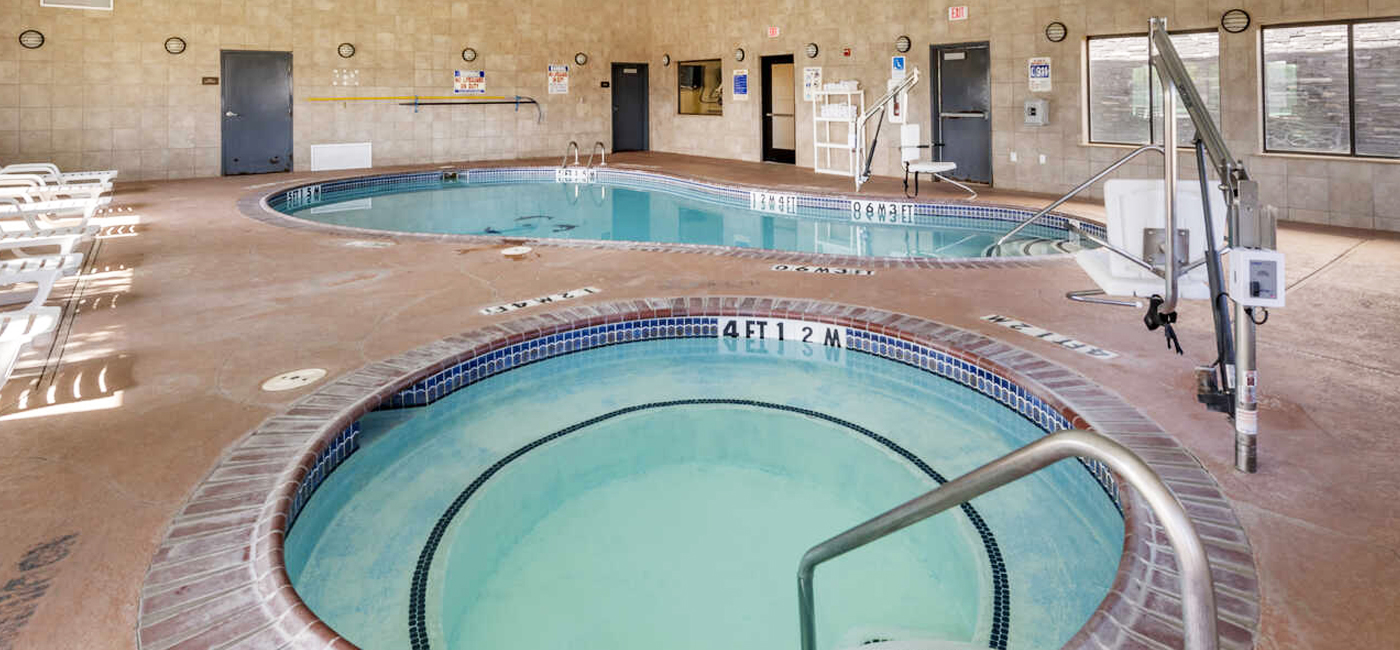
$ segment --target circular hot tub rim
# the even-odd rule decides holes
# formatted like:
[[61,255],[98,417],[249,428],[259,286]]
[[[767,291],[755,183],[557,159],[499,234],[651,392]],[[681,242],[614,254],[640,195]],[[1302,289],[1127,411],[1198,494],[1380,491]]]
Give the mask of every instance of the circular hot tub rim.
[[[138,648],[164,648],[182,639],[268,636],[288,648],[352,648],[302,602],[291,583],[284,564],[283,545],[295,498],[330,447],[364,416],[420,381],[481,355],[564,332],[658,318],[765,317],[821,322],[938,351],[971,367],[1007,381],[1044,402],[1073,427],[1094,430],[1129,447],[1158,472],[1184,505],[1205,542],[1216,590],[1222,648],[1253,648],[1260,613],[1257,576],[1247,537],[1213,477],[1180,443],[1116,394],[1062,366],[1004,342],[924,318],[858,306],[814,300],[741,296],[694,296],[585,303],[474,329],[350,371],[303,397],[232,444],[173,519],[147,571],[136,631]],[[1149,639],[1176,648],[1183,642],[1175,558],[1159,525],[1136,491],[1117,480],[1125,525],[1123,554],[1108,594],[1064,649],[1075,650]],[[261,487],[262,500],[230,506],[226,488],[235,478],[246,490],[248,481]],[[203,587],[212,574],[226,579],[232,573],[237,586],[211,595]],[[268,467],[285,458],[293,459],[279,469]]]
[[[1026,268],[1071,259],[1073,255],[1066,253],[1004,257],[963,257],[927,258],[874,257],[729,246],[620,240],[574,239],[498,236],[385,230],[333,224],[298,217],[278,210],[273,205],[279,198],[331,184],[352,183],[366,184],[387,183],[394,180],[469,175],[474,172],[552,172],[559,167],[521,165],[517,166],[467,166],[293,181],[275,190],[262,189],[245,195],[237,201],[238,210],[246,217],[280,227],[346,237],[450,242],[491,246],[522,245],[570,248],[626,250],[673,253],[698,253],[803,265],[903,268]],[[885,196],[855,195],[766,187],[685,177],[649,169],[645,170],[614,166],[605,169],[608,173],[672,183],[688,184],[719,193],[756,191],[789,194],[811,201],[839,202],[857,200],[904,203],[917,201]],[[1013,213],[1024,219],[1037,214],[1033,209],[996,202],[942,199],[916,202],[920,207],[959,209],[975,208]],[[1101,220],[1052,210],[1042,220],[1074,220],[1103,237]],[[987,220],[1007,221],[984,215]]]

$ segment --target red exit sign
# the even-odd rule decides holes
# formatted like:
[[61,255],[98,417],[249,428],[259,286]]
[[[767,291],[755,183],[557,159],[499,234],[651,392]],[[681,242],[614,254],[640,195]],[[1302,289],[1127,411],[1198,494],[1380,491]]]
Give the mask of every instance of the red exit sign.
[[968,17],[968,6],[953,6],[948,8],[948,20],[953,21],[957,21],[966,20]]
[[780,33],[779,27],[775,26],[771,26],[767,28],[767,36],[770,38],[775,38],[779,37]]

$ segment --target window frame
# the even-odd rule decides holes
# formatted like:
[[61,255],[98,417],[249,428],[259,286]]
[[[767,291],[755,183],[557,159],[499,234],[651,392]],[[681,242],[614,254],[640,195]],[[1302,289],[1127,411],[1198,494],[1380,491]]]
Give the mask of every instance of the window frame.
[[[712,57],[714,58],[696,59],[676,62],[677,93],[676,91],[677,106],[676,115],[683,116],[714,117],[723,117],[723,84],[725,80],[724,60],[720,57]],[[720,112],[709,112],[691,113],[683,111],[680,98],[682,89],[679,81],[682,66],[701,66],[703,78],[703,68],[712,63],[716,64],[720,71],[719,80],[720,97],[719,102]],[[703,90],[703,80],[701,88]]]
[[[1400,160],[1400,151],[1393,156],[1357,153],[1355,53],[1355,25],[1369,23],[1400,22],[1400,15],[1390,17],[1320,20],[1260,25],[1257,37],[1259,76],[1259,100],[1258,104],[1260,147],[1261,153],[1297,156],[1308,156],[1343,159]],[[1264,46],[1264,32],[1269,29],[1332,26],[1346,25],[1347,31],[1347,68],[1349,147],[1349,153],[1305,151],[1285,149],[1271,149],[1268,145],[1267,61]]]
[[[1090,42],[1094,40],[1139,37],[1149,40],[1150,36],[1147,32],[1135,33],[1098,34],[1086,35],[1083,40],[1083,88],[1082,97],[1084,105],[1084,141],[1085,145],[1100,146],[1137,147],[1155,144],[1157,127],[1155,119],[1156,104],[1154,98],[1154,82],[1158,75],[1149,60],[1148,65],[1149,85],[1148,94],[1149,140],[1145,142],[1130,142],[1099,140],[1093,140],[1091,99],[1092,62],[1090,58]],[[1203,28],[1200,29],[1172,31],[1171,35],[1183,35],[1213,33],[1217,35],[1217,66],[1222,62],[1220,45],[1221,39],[1219,28]],[[1224,110],[1224,91],[1221,87],[1219,106]],[[1190,145],[1176,144],[1177,149],[1189,149]],[[1159,81],[1155,86],[1161,87]]]

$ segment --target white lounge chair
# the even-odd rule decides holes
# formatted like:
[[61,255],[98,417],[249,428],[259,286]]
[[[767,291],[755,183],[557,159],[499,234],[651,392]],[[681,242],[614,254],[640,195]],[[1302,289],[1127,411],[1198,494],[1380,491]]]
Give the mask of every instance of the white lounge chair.
[[83,227],[71,226],[65,227],[9,232],[0,232],[0,250],[9,250],[22,257],[31,257],[22,251],[27,248],[57,246],[59,255],[71,254],[76,246],[84,240],[93,237],[100,231],[96,226]]
[[61,314],[60,309],[56,307],[41,307],[36,309],[13,312],[0,312],[0,387],[6,382],[11,375],[21,350],[36,338],[53,331],[57,327]]
[[[1106,182],[1104,192],[1107,217],[1106,230],[1109,243],[1141,259],[1145,259],[1144,232],[1147,228],[1165,229],[1166,221],[1163,196],[1164,181],[1160,180],[1138,179],[1114,179]],[[1078,251],[1074,257],[1103,293],[1112,296],[1148,297],[1165,293],[1165,279],[1103,247]],[[1176,197],[1176,228],[1188,230],[1188,263],[1200,260],[1206,252],[1205,226],[1199,184],[1178,182]],[[1206,300],[1211,299],[1205,265],[1199,265],[1178,279],[1178,295],[1181,299]],[[1226,212],[1223,196],[1218,192],[1210,192],[1212,216],[1216,226],[1214,234],[1217,250],[1225,250],[1223,224]],[[1081,297],[1100,293],[1092,291],[1073,292]],[[1105,302],[1093,298],[1090,302]]]
[[[923,160],[919,150],[933,147],[921,142],[921,126],[916,123],[907,123],[901,126],[901,158],[905,172],[904,183],[905,196],[918,197],[918,175],[925,172],[936,179],[951,183],[969,193],[975,199],[978,193],[965,185],[946,177],[945,174],[954,171],[957,166],[954,162]],[[913,195],[908,194],[909,176],[913,173],[915,190]]]
[[[23,220],[30,230],[38,230],[69,226],[85,228],[96,213],[97,209],[110,203],[110,196],[104,196],[81,199],[65,199],[49,201],[29,201],[19,198],[0,195],[0,221]],[[75,223],[56,223],[54,219],[75,218],[79,220]],[[1,225],[0,230],[6,230]]]
[[115,179],[119,170],[89,171],[64,173],[56,165],[49,163],[21,163],[0,167],[0,174],[38,174],[51,184],[110,183]]
[[71,253],[65,255],[42,257],[27,257],[0,261],[0,288],[27,283],[34,283],[36,287],[33,296],[24,296],[16,300],[11,296],[0,296],[0,305],[27,302],[23,310],[35,309],[42,306],[51,292],[54,284],[60,277],[73,275],[81,268],[83,257],[82,253]]
[[69,198],[81,199],[99,197],[112,191],[112,184],[105,183],[52,184],[35,174],[0,174],[0,196],[22,199],[29,201],[48,201]]

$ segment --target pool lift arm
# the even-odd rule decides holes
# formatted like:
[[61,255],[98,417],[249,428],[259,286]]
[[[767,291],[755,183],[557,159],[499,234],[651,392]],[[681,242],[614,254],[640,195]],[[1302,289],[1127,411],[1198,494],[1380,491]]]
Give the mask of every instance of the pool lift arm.
[[[856,150],[857,154],[855,178],[856,190],[859,191],[862,185],[869,180],[875,151],[877,150],[880,131],[889,105],[907,94],[920,80],[919,68],[915,66],[910,69],[903,80],[889,89],[887,93],[877,100],[860,115],[856,121],[856,132],[852,145]],[[865,146],[867,124],[872,118],[876,118],[876,129],[868,150]]]
[[[1161,246],[1166,261],[1159,268],[1070,222],[1070,231],[1164,278],[1163,293],[1151,297],[1144,321],[1149,330],[1163,329],[1170,347],[1182,352],[1174,332],[1179,277],[1201,265],[1206,265],[1217,355],[1214,365],[1197,370],[1198,400],[1212,410],[1226,413],[1234,420],[1236,448],[1235,463],[1238,470],[1251,473],[1257,470],[1258,407],[1257,402],[1256,322],[1253,316],[1253,296],[1229,296],[1213,232],[1215,225],[1209,202],[1207,156],[1217,178],[1227,206],[1224,218],[1235,273],[1241,272],[1243,258],[1274,247],[1276,223],[1260,214],[1257,182],[1251,179],[1242,161],[1234,157],[1189,75],[1172,42],[1163,17],[1150,20],[1149,59],[1163,86],[1163,145],[1155,149],[1163,154],[1165,234]],[[1195,150],[1203,207],[1206,249],[1204,258],[1188,263],[1177,256],[1176,193],[1178,172],[1176,107],[1178,100],[1196,128]],[[997,245],[1138,154],[1154,148],[1142,146],[1003,236]],[[1140,303],[1089,297],[1102,290],[1068,292],[1067,297],[1082,302],[1134,306]]]

